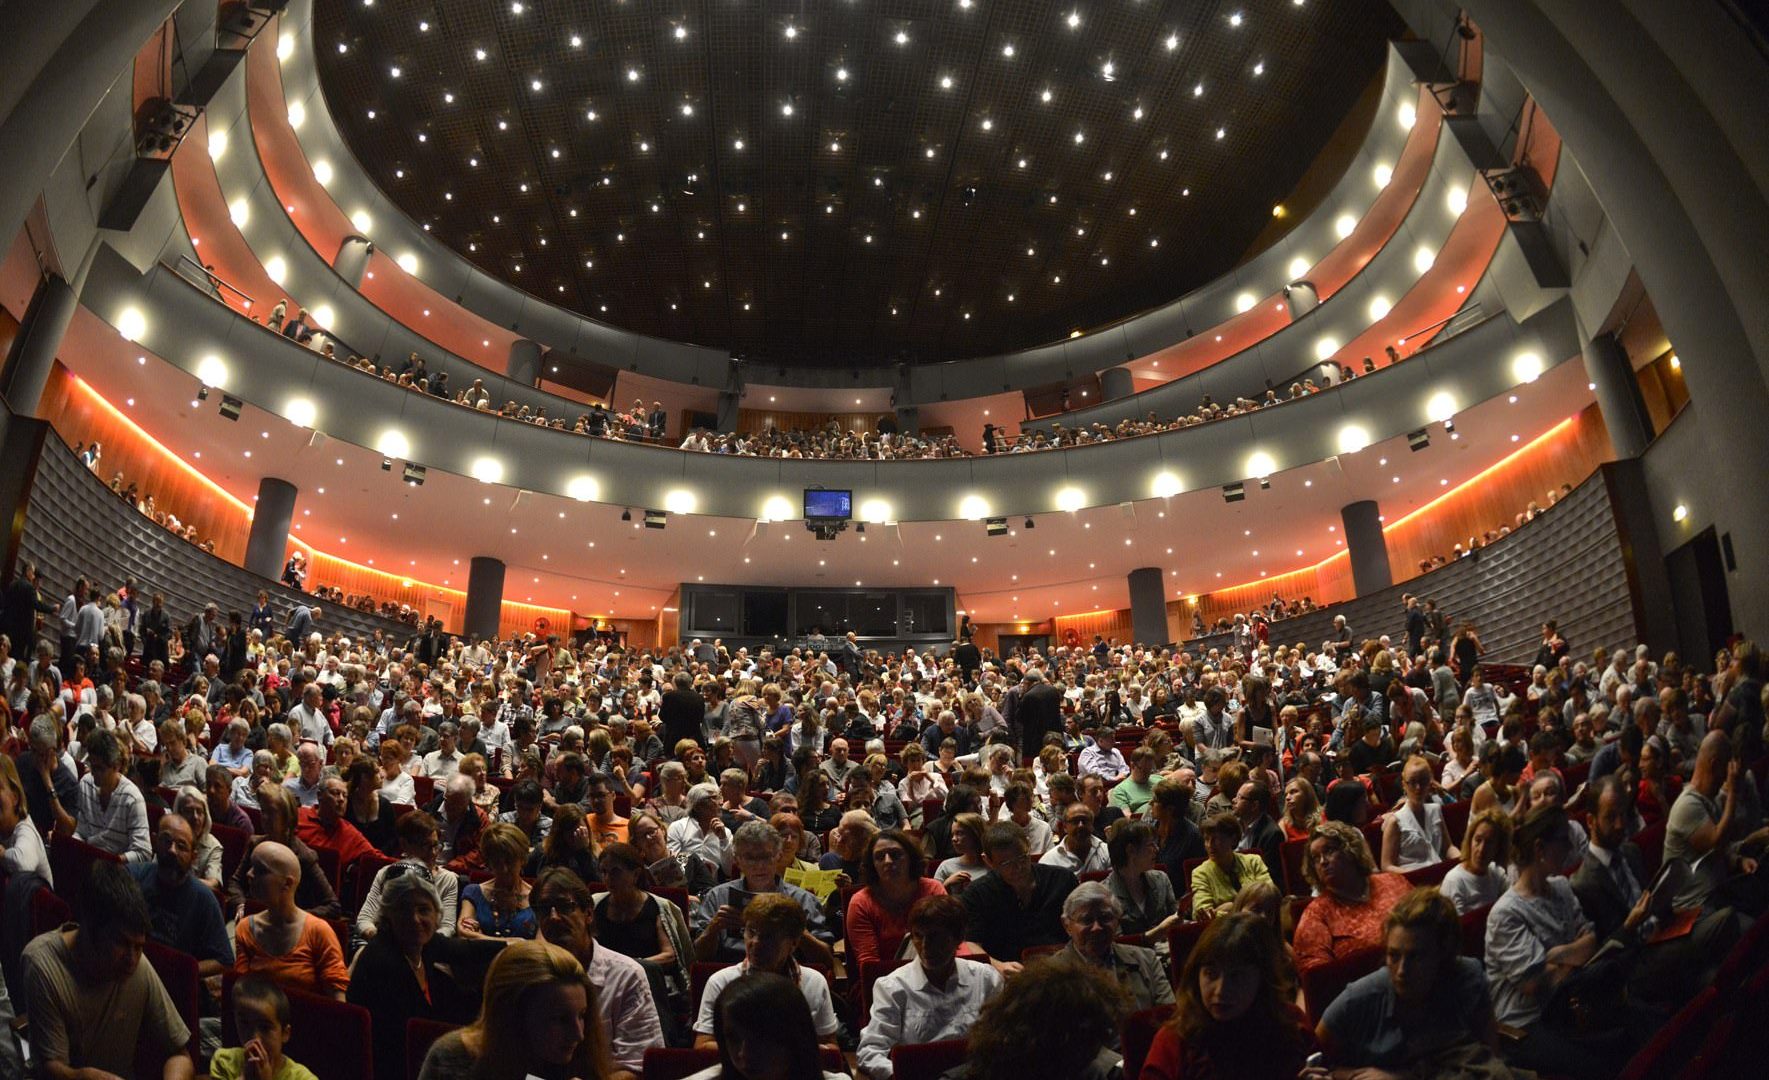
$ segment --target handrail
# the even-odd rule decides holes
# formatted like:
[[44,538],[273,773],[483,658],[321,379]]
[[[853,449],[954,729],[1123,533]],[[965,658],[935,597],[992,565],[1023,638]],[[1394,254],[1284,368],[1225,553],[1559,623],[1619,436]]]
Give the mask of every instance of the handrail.
[[179,263],[192,265],[208,280],[211,286],[218,286],[240,297],[244,302],[244,306],[249,309],[256,304],[255,299],[188,255],[179,254]]

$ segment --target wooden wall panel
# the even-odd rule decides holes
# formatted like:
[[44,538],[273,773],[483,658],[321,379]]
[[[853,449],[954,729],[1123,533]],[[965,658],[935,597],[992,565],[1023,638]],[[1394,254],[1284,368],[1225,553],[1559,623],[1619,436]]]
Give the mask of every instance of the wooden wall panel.
[[1109,642],[1116,639],[1119,644],[1131,642],[1134,637],[1131,613],[1128,609],[1098,611],[1054,617],[1054,636],[1057,641],[1065,641],[1069,635],[1069,631],[1074,630],[1083,646],[1090,646],[1096,634],[1102,636]]
[[791,431],[819,430],[834,420],[844,431],[876,432],[881,420],[894,414],[886,413],[863,413],[851,414],[773,410],[739,409],[735,431],[742,433],[757,433],[772,429]]

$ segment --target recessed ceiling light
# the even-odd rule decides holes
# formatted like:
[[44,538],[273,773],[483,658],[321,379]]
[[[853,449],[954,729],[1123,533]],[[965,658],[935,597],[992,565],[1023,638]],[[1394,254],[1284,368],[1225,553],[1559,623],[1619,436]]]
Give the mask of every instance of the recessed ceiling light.
[[578,48],[582,46],[582,39],[580,35],[573,34],[570,39],[570,45],[574,48]]
[[848,70],[844,67],[836,69],[835,78],[839,81],[846,81],[849,76]]
[[1233,27],[1240,27],[1244,21],[1242,12],[1236,11],[1229,16],[1229,24]]
[[1108,60],[1102,66],[1101,72],[1103,77],[1108,81],[1113,81],[1115,78],[1115,65],[1112,61]]
[[1194,85],[1193,92],[1193,97],[1201,97],[1204,91],[1204,84],[1200,82]]
[[673,29],[674,37],[678,40],[685,40],[687,33],[686,26],[678,25]]
[[1017,161],[1018,168],[1023,169],[1027,167],[1028,163],[1027,159],[1022,158]]
[[782,105],[782,115],[788,117],[792,116],[794,112],[794,106],[789,102]]
[[1179,36],[1171,33],[1165,41],[1165,46],[1169,52],[1177,49],[1179,42]]
[[740,139],[736,139],[733,144],[735,151],[741,151],[744,149],[744,140]]
[[798,31],[796,27],[790,24],[784,28],[784,36],[789,40],[797,39]]
[[1077,131],[1074,135],[1074,142],[1079,145],[1085,141],[1085,136],[1083,132]]
[[1226,132],[1225,128],[1218,127],[1215,133],[1215,138],[1218,140],[1224,139]]
[[1013,58],[1015,55],[1015,47],[1011,42],[1003,45],[1002,54],[1005,58]]
[[475,49],[475,58],[479,61],[483,61],[487,59],[487,52],[482,48]]
[[993,124],[992,119],[986,118],[982,120],[981,125],[982,129],[986,131],[992,130]]
[[940,83],[941,88],[949,90],[953,87],[953,80],[950,75],[941,76]]
[[910,39],[906,32],[899,30],[896,34],[894,40],[899,46],[906,45]]
[[680,108],[681,114],[685,117],[691,117],[693,114],[693,108],[691,104],[687,103],[683,103]]
[[402,71],[397,65],[390,68],[389,73],[392,78],[397,79],[401,77]]
[[637,82],[640,78],[640,74],[636,68],[629,68],[627,71],[627,78],[629,82]]

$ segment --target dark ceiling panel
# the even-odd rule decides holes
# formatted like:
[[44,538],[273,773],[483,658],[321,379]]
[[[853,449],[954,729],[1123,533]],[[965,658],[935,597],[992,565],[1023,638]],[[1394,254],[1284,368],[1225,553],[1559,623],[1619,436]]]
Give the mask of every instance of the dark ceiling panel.
[[681,0],[666,10],[640,0],[316,0],[320,77],[344,135],[371,175],[410,215],[481,268],[545,299],[638,332],[723,347],[759,361],[837,366],[992,354],[1062,338],[1174,298],[1231,268],[1380,67],[1399,18],[1381,0],[1069,0]]

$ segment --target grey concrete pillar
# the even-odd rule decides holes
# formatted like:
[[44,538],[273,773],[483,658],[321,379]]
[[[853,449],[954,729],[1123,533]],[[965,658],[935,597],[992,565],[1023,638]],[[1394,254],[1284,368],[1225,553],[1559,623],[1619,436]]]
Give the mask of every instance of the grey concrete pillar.
[[471,559],[465,611],[464,630],[468,638],[492,641],[497,640],[506,568],[502,561],[492,557],[476,556]]
[[1343,507],[1341,513],[1347,551],[1353,572],[1355,592],[1360,597],[1394,584],[1377,501],[1364,500]]
[[298,492],[296,486],[280,478],[266,477],[260,480],[244,561],[247,569],[258,576],[276,580],[280,577]]
[[1631,361],[1613,334],[1603,333],[1584,343],[1582,353],[1589,381],[1595,384],[1595,392],[1603,419],[1618,457],[1624,459],[1636,458],[1645,452],[1655,434]]
[[[0,170],[0,237],[15,238],[49,177],[118,78],[125,75],[145,40],[177,9],[179,0],[81,0],[68,4],[8,4],[0,14],[0,27],[9,30],[26,23],[23,33],[0,35],[0,56],[11,59],[30,49],[18,65],[0,64],[10,77],[0,80],[0,102],[8,107],[0,123],[0,146],[6,147],[6,166]],[[18,73],[37,72],[20,93]]]
[[1127,368],[1109,368],[1101,373],[1102,400],[1107,402],[1129,397],[1134,393],[1133,377]]
[[511,381],[529,386],[536,386],[541,378],[542,364],[541,346],[532,340],[521,339],[512,343],[510,348],[507,369],[507,376]]
[[897,406],[894,411],[899,433],[905,435],[919,435],[921,430],[919,422],[919,410],[917,406]]
[[333,268],[354,289],[360,289],[365,275],[369,259],[374,249],[373,244],[367,238],[357,235],[349,235],[343,240],[334,259]]
[[5,396],[14,411],[24,415],[36,415],[57,354],[78,304],[78,298],[72,287],[59,276],[51,276],[40,284],[31,300],[6,362]]
[[727,434],[735,432],[739,413],[740,393],[731,391],[722,391],[719,397],[716,419],[718,433]]
[[1166,613],[1165,582],[1162,569],[1156,567],[1144,567],[1132,571],[1127,578],[1131,605],[1133,635],[1136,644],[1165,644],[1168,639]]

